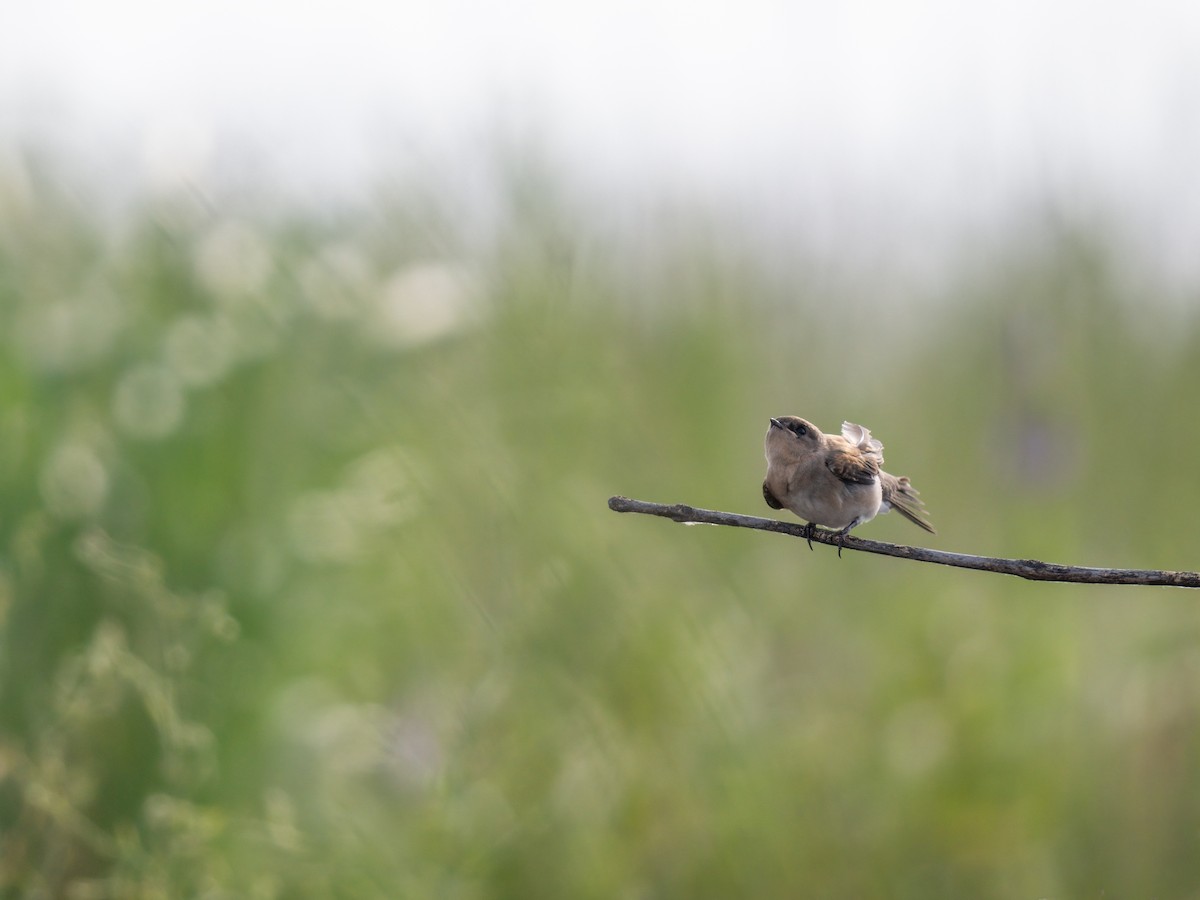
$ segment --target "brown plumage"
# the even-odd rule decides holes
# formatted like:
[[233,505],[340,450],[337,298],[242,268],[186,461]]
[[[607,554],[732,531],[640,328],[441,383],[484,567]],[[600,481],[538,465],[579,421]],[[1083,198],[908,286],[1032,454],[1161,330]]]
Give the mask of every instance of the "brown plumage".
[[806,420],[791,415],[772,419],[763,444],[768,465],[763,487],[764,500],[774,509],[787,508],[809,523],[809,529],[818,524],[836,530],[842,537],[854,527],[892,508],[907,519],[930,533],[936,532],[925,516],[923,503],[907,477],[898,477],[882,471],[883,445],[864,427],[847,422],[842,423],[841,436],[828,435]]

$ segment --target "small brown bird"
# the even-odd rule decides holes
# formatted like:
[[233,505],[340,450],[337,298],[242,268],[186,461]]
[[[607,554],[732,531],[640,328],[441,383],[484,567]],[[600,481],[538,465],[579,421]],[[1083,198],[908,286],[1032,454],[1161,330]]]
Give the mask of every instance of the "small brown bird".
[[772,417],[764,442],[767,470],[763,486],[763,498],[772,509],[787,508],[806,521],[809,544],[816,524],[836,531],[840,540],[853,528],[893,508],[907,519],[930,533],[937,533],[925,516],[923,503],[907,477],[898,477],[882,471],[883,445],[864,427],[843,421],[840,436],[827,435],[807,420],[793,416]]

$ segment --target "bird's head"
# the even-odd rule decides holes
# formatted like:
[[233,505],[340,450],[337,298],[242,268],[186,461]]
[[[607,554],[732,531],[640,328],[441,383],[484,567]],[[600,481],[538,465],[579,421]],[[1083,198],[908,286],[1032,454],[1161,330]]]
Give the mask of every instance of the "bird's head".
[[770,419],[770,424],[764,440],[764,449],[769,462],[787,463],[796,461],[819,449],[822,433],[815,425],[805,419],[794,416],[782,416]]

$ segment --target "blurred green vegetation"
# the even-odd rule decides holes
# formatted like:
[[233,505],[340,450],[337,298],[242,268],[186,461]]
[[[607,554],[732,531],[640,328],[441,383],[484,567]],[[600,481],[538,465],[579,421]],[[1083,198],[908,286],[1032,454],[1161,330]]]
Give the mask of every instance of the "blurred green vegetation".
[[[26,180],[0,185],[0,895],[18,897],[862,898],[1200,896],[1200,597],[1173,590],[1048,585],[807,547],[789,538],[611,514],[611,493],[761,514],[761,441],[768,415],[798,413],[832,429],[844,418],[865,423],[887,444],[889,469],[913,476],[939,529],[933,547],[1084,564],[1197,569],[1200,309],[1129,273],[1117,248],[1089,231],[1039,221],[986,259],[965,260],[940,296],[915,299],[868,275],[845,279],[810,260],[766,261],[732,231],[668,211],[605,230],[553,183],[516,175],[483,238],[425,192],[392,189],[371,209],[325,216],[214,203],[199,192],[157,197],[113,220],[35,169]],[[893,515],[867,525],[863,536],[918,543],[927,537]]]

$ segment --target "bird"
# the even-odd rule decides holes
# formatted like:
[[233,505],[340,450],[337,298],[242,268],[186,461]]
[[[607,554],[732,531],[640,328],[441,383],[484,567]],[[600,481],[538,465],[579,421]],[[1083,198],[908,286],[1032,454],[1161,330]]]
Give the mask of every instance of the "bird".
[[775,510],[786,508],[807,522],[805,535],[810,546],[817,524],[836,531],[839,558],[844,537],[855,527],[871,520],[879,513],[894,509],[908,520],[931,534],[936,532],[926,515],[924,505],[907,477],[883,472],[883,445],[867,428],[847,421],[842,423],[840,436],[823,433],[817,426],[798,416],[772,417],[764,441],[767,470],[763,485],[763,498]]

